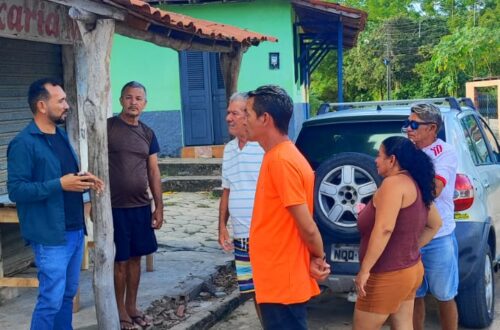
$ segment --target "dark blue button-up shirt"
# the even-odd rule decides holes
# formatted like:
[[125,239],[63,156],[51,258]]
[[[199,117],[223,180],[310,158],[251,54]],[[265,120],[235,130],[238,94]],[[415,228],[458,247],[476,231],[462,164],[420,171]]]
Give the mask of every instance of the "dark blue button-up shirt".
[[[51,245],[60,245],[65,243],[64,235],[65,229],[65,217],[63,191],[60,179],[62,175],[60,162],[43,133],[36,125],[33,120],[29,125],[18,134],[10,143],[7,150],[8,162],[8,179],[7,186],[10,200],[16,203],[22,236],[29,242]],[[78,159],[64,131],[59,128],[56,128],[68,144],[77,163]]]

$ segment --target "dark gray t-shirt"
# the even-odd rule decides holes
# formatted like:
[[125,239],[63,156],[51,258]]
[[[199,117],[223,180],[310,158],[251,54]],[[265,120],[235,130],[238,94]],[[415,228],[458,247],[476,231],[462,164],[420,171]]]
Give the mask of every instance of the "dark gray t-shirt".
[[150,204],[150,199],[147,191],[148,185],[148,176],[147,161],[149,156],[159,152],[159,146],[154,132],[141,121],[137,126],[129,125],[118,116],[107,119],[108,137],[109,165],[109,171],[112,208],[127,208],[145,206]]

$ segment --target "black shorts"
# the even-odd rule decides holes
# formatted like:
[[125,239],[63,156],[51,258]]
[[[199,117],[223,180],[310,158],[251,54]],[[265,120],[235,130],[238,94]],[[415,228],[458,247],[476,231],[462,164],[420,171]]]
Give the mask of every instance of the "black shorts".
[[114,231],[114,240],[116,249],[115,262],[126,261],[132,257],[142,256],[150,254],[156,251],[158,247],[154,231],[151,225],[152,214],[150,205],[147,206],[131,208],[112,208]]
[[289,305],[273,303],[263,303],[259,304],[263,323],[265,330],[276,330],[280,329],[295,330],[307,330],[307,312],[306,308],[307,302],[303,302],[305,303],[289,304]]

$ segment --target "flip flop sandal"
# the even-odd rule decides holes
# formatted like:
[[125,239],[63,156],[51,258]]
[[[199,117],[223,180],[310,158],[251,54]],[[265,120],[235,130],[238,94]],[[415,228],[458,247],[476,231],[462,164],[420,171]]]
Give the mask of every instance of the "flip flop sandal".
[[[119,320],[120,324],[120,329],[123,330],[138,330],[138,329],[135,324],[136,323],[126,320]],[[126,325],[123,325],[124,324]]]
[[142,327],[148,327],[152,325],[152,322],[148,320],[147,319],[145,314],[140,314],[142,315],[130,316],[134,323]]

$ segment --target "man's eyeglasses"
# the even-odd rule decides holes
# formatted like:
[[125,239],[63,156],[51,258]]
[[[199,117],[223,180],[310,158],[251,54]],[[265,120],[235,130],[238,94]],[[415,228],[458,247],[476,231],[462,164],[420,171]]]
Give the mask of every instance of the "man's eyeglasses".
[[412,130],[416,130],[418,129],[420,125],[424,125],[437,124],[434,122],[422,122],[406,119],[403,123],[402,129],[407,129],[409,126]]

